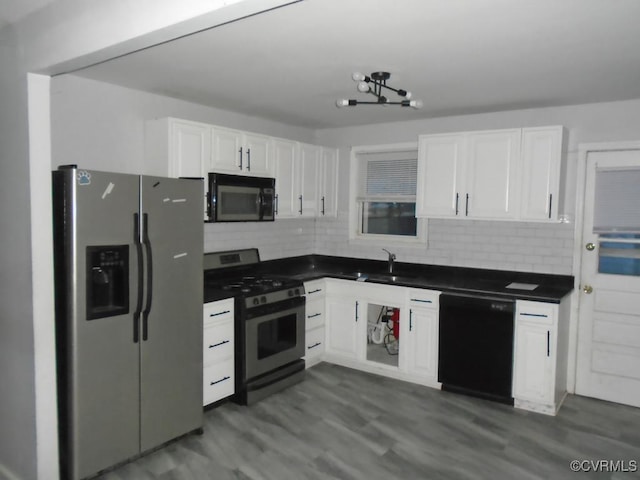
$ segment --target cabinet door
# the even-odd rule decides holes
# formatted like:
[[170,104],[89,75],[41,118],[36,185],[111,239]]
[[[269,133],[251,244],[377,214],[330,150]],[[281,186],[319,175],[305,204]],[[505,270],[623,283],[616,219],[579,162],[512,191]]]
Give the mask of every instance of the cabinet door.
[[462,211],[464,205],[464,214],[470,218],[497,219],[516,219],[519,211],[519,192],[516,185],[520,160],[520,149],[521,129],[517,129],[469,133],[467,144],[467,192],[464,199],[460,198]]
[[268,155],[269,148],[268,150],[269,138],[264,136],[249,134],[245,134],[244,138],[243,165],[244,172],[258,176],[270,176],[271,174]]
[[299,191],[300,215],[304,217],[314,217],[318,215],[320,211],[320,197],[319,193],[320,183],[320,169],[321,147],[305,144],[299,144],[300,178],[299,176],[300,186]]
[[319,216],[337,217],[338,189],[338,153],[336,149],[322,147],[321,170],[320,175],[321,181],[320,204]]
[[558,216],[559,184],[562,143],[562,126],[554,127],[524,128],[522,134],[522,179],[521,220],[545,220],[556,221]]
[[358,340],[357,331],[358,322],[365,320],[357,318],[361,313],[359,310],[361,307],[357,301],[351,298],[332,297],[327,299],[326,308],[326,349],[327,353],[334,354],[346,359],[356,360],[358,356],[357,341]]
[[171,151],[169,157],[169,170],[168,175],[171,177],[204,177],[209,165],[210,149],[211,128],[206,125],[195,123],[170,120]]
[[414,374],[430,380],[436,381],[437,377],[438,321],[438,310],[429,308],[411,308],[409,312],[409,323],[407,331],[408,337],[408,341],[406,363],[408,373]]
[[551,403],[554,399],[553,361],[551,347],[554,338],[552,328],[548,325],[519,321],[516,324],[515,352],[514,357],[514,389],[513,394],[514,398],[529,400],[544,403]]
[[274,164],[274,170],[276,182],[276,218],[283,218],[299,216],[299,211],[296,176],[298,172],[295,159],[296,148],[296,144],[290,141],[278,139],[274,139],[272,143],[272,148]]
[[241,162],[242,132],[234,130],[214,127],[212,134],[212,143],[211,170],[217,172],[223,172],[235,174],[240,174],[245,166],[246,156],[244,150],[242,153],[242,166]]
[[419,140],[416,217],[455,217],[460,215],[461,199],[465,194],[463,176],[465,166],[464,157],[465,138],[463,134],[421,136]]

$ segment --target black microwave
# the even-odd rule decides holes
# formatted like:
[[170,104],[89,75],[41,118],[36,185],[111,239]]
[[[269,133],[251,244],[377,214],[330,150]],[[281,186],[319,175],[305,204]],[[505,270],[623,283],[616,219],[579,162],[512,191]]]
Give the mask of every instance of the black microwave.
[[275,199],[275,178],[257,177],[217,173],[208,173],[207,213],[209,222],[240,222],[263,221],[273,221],[275,217],[274,203]]

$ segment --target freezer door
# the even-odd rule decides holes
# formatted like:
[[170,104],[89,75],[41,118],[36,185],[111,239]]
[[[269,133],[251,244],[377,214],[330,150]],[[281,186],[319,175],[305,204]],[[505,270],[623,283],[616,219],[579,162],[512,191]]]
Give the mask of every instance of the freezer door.
[[142,177],[143,244],[148,263],[147,293],[145,297],[141,339],[141,449],[147,450],[183,434],[202,427],[202,368],[203,255],[202,197],[204,193],[204,181],[153,177]]
[[84,478],[139,453],[139,345],[134,339],[133,316],[137,292],[137,253],[134,243],[134,216],[138,212],[139,196],[139,176],[72,169],[54,171],[54,215],[56,282],[56,319],[59,383],[61,446],[61,465],[65,476],[72,479]]

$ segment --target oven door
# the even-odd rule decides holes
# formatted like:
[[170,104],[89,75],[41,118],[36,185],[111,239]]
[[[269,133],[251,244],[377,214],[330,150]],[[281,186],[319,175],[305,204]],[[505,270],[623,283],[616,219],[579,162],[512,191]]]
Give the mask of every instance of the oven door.
[[268,311],[248,318],[245,322],[245,381],[300,359],[304,356],[305,324],[305,297],[297,297],[292,299],[267,306]]

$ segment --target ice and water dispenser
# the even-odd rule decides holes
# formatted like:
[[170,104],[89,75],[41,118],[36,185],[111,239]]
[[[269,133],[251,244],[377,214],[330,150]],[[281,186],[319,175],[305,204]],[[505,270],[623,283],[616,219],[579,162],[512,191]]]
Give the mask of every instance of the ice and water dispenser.
[[125,314],[129,313],[129,245],[111,246],[88,246],[86,250],[86,284],[87,320],[92,320]]

